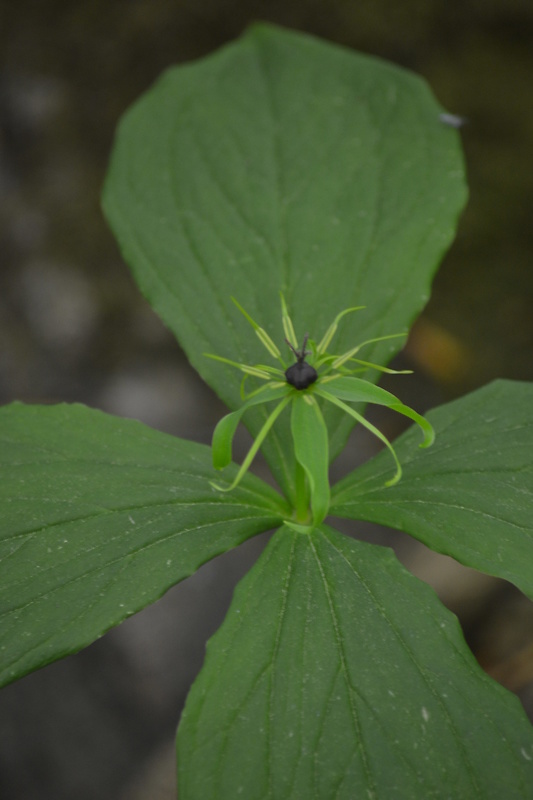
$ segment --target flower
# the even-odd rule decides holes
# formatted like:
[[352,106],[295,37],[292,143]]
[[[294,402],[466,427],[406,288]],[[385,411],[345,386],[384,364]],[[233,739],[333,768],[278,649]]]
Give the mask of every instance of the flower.
[[[395,475],[384,484],[391,487],[401,479],[402,469],[394,449],[386,436],[347,403],[373,403],[386,406],[411,419],[419,425],[425,438],[420,447],[429,447],[434,441],[434,430],[426,419],[389,392],[355,375],[370,368],[384,372],[396,374],[411,372],[392,370],[355,357],[364,345],[404,335],[396,334],[370,339],[360,343],[342,355],[330,354],[327,350],[343,317],[364,307],[347,308],[338,314],[318,344],[305,335],[302,346],[298,348],[295,332],[282,294],[281,299],[283,328],[286,342],[296,359],[292,364],[286,364],[279,349],[265,330],[258,325],[233,297],[232,300],[254,329],[256,334],[271,356],[281,364],[282,368],[265,365],[246,365],[212,354],[204,355],[241,370],[244,374],[241,391],[244,402],[241,408],[223,417],[216,426],[212,442],[213,464],[217,470],[223,469],[231,462],[233,437],[243,414],[252,406],[278,401],[259,431],[234,480],[229,486],[211,483],[218,491],[231,491],[239,484],[277,418],[287,406],[291,404],[291,428],[297,465],[304,471],[305,479],[300,485],[309,498],[303,503],[299,503],[300,509],[296,519],[297,524],[308,524],[310,506],[312,525],[317,526],[327,514],[330,499],[328,433],[317,398],[332,403],[365,427],[385,444],[392,456],[396,467]],[[267,382],[249,393],[245,391],[246,381],[250,376]]]

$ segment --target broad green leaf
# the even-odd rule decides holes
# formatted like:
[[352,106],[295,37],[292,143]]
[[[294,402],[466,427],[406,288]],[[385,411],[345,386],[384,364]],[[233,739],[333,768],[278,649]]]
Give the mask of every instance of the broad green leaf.
[[[208,447],[159,433],[135,421],[119,419],[78,405],[40,407],[15,404],[0,409],[0,506],[3,510],[0,537],[0,683],[7,683],[44,664],[81,649],[127,617],[159,598],[168,588],[194,572],[200,565],[260,532],[278,525],[285,513],[281,498],[261,481],[249,475],[232,494],[218,493],[208,482],[215,476]],[[235,467],[230,467],[226,481],[235,475]]]
[[317,526],[326,516],[328,511],[330,499],[328,444],[328,432],[320,409],[312,395],[295,393],[292,404],[291,413],[291,430],[293,438],[296,458],[305,471],[309,484],[313,523]]
[[[264,362],[264,348],[230,298],[234,297],[285,354],[279,292],[283,292],[300,342],[306,332],[318,342],[345,307],[367,305],[367,309],[342,319],[332,345],[342,353],[365,339],[404,331],[427,301],[432,274],[451,241],[466,194],[458,133],[438,120],[442,110],[421,78],[386,63],[295,32],[259,24],[246,32],[242,38],[201,61],[171,69],[125,115],[119,128],[103,199],[105,213],[143,293],[179,340],[193,365],[232,410],[241,404],[238,373],[202,355],[207,352],[249,364]],[[269,436],[263,450],[283,490],[294,497],[294,464],[288,421]],[[335,409],[326,409],[332,456],[340,450],[352,422]],[[397,339],[368,346],[360,357],[379,363],[387,362],[400,345]],[[247,414],[247,426],[255,433],[264,421],[266,409]]]
[[507,579],[533,599],[533,384],[507,381],[497,381],[465,397],[435,409],[427,415],[436,432],[435,444],[430,450],[422,451],[418,448],[418,431],[411,429],[393,443],[404,470],[401,483],[384,490],[383,483],[388,473],[390,461],[383,453],[351,473],[333,488],[330,513],[336,516],[377,522],[407,532],[436,551],[450,555],[462,563],[492,575]]
[[465,643],[456,618],[444,608],[431,589],[403,569],[390,550],[356,541],[323,526],[309,535],[279,530],[253,569],[239,584],[226,620],[208,645],[205,665],[189,694],[178,734],[178,777],[180,800],[227,800],[238,797],[254,800],[389,798],[396,800],[466,798],[480,800],[533,797],[533,731],[517,699],[483,673]]

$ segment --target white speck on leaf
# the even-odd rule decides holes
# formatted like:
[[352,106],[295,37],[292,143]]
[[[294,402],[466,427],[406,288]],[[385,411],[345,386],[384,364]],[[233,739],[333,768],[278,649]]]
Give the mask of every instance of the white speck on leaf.
[[428,711],[425,707],[422,707],[421,711],[422,715],[423,718],[426,723],[429,721],[430,715]]
[[439,119],[443,124],[453,128],[458,129],[464,126],[467,121],[466,118],[450,113],[444,112],[439,114]]

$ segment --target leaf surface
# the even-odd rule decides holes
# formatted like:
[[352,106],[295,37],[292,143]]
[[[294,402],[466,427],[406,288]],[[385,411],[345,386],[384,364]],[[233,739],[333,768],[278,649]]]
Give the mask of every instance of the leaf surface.
[[278,532],[251,571],[239,584],[226,620],[208,644],[206,662],[189,695],[178,734],[178,771],[180,799],[224,800],[241,796],[253,800],[386,798],[409,800],[413,798],[500,800],[504,797],[528,798],[533,791],[533,731],[517,699],[483,673],[465,643],[456,618],[444,608],[431,589],[403,569],[390,550],[355,541],[323,526],[308,536],[284,529]]
[[403,469],[403,479],[395,486],[384,488],[383,484],[389,468],[388,456],[382,453],[350,474],[333,488],[330,513],[335,516],[376,522],[407,532],[433,549],[486,573],[509,580],[533,599],[533,384],[500,380],[466,396],[431,411],[427,415],[437,434],[431,450],[421,451],[418,446],[419,432],[411,428],[393,443]]
[[[134,421],[120,419],[75,404],[43,407],[13,404],[0,410],[0,505],[2,512],[0,539],[0,681],[5,684],[44,664],[81,649],[127,617],[159,598],[168,588],[196,571],[200,565],[260,532],[278,525],[285,512],[281,497],[260,480],[248,475],[237,489],[228,494],[215,491],[208,482],[214,477],[210,448],[160,433]],[[233,479],[236,469],[232,466],[219,481]]]
[[[205,351],[248,364],[263,363],[265,351],[245,319],[229,299],[232,295],[288,356],[283,336],[279,291],[284,292],[299,342],[307,331],[317,342],[343,308],[364,304],[368,309],[343,319],[332,346],[340,353],[369,338],[404,331],[428,300],[430,280],[454,233],[457,218],[466,196],[458,133],[438,120],[442,110],[421,78],[389,64],[294,32],[259,24],[238,40],[203,60],[169,70],[125,115],[119,128],[104,194],[104,211],[143,293],[179,340],[193,365],[232,410],[240,406],[240,374],[204,356]],[[284,492],[294,497],[294,466],[288,418],[265,441],[264,452]],[[332,437],[332,456],[337,453],[354,421],[328,407],[325,418]],[[361,356],[378,363],[387,362],[400,345],[394,340],[367,346]],[[265,408],[247,414],[247,426],[256,433],[266,416]]]

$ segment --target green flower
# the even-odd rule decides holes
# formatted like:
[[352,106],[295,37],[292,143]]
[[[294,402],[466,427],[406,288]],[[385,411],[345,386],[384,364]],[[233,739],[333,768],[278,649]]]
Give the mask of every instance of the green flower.
[[[358,351],[367,344],[404,335],[394,334],[364,341],[342,355],[329,354],[327,350],[343,317],[364,307],[348,308],[338,314],[318,344],[305,335],[302,346],[298,348],[296,336],[283,296],[281,296],[283,330],[286,342],[296,359],[292,364],[286,364],[279,349],[264,329],[257,324],[233,297],[232,300],[254,329],[256,334],[271,356],[281,364],[281,368],[262,364],[250,365],[241,364],[216,355],[205,354],[209,357],[237,368],[244,373],[241,392],[244,402],[241,408],[223,417],[215,428],[212,445],[214,467],[220,471],[232,461],[232,442],[237,427],[246,410],[256,405],[278,401],[264,423],[231,485],[223,486],[213,482],[212,486],[221,491],[230,491],[237,486],[248,469],[268,433],[284,409],[291,403],[291,427],[296,461],[300,472],[297,476],[298,500],[293,525],[300,527],[316,526],[326,517],[330,503],[328,433],[317,398],[331,402],[369,430],[383,442],[391,454],[396,467],[395,474],[384,484],[391,487],[401,479],[402,469],[394,449],[387,437],[347,403],[373,403],[386,406],[415,421],[420,427],[424,436],[421,447],[429,447],[434,441],[434,430],[428,421],[389,392],[353,375],[371,368],[393,374],[411,372],[393,370],[356,358]],[[267,383],[246,394],[246,381],[251,376]]]

